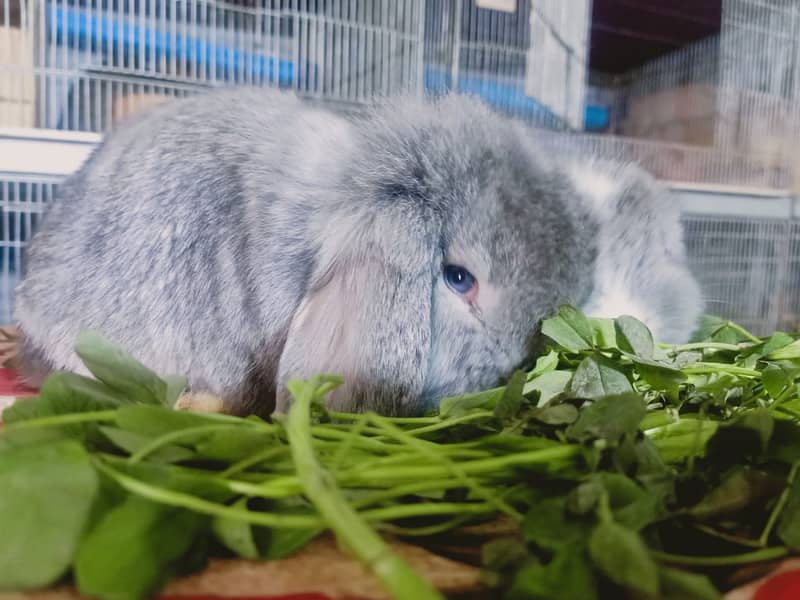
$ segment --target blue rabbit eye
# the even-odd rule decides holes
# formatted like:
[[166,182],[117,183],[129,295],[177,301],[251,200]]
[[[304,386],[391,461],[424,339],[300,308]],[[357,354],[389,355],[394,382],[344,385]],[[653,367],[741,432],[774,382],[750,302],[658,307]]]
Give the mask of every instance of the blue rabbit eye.
[[447,285],[455,292],[462,295],[467,295],[476,286],[476,279],[471,273],[462,267],[454,265],[445,265],[443,271],[444,279]]

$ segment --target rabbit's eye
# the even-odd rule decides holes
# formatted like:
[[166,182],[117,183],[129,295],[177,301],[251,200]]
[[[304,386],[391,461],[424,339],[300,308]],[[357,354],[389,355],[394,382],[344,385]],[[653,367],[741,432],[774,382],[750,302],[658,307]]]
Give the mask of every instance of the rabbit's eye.
[[447,285],[456,293],[467,296],[474,290],[477,284],[475,277],[468,271],[464,268],[456,265],[445,265],[443,271],[444,279]]

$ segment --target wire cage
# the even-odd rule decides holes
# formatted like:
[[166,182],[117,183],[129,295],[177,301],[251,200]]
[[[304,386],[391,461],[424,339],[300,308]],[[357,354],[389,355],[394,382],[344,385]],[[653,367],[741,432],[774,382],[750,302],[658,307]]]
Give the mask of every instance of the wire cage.
[[702,286],[708,312],[725,316],[764,336],[777,329],[795,329],[800,325],[797,302],[786,302],[797,294],[800,272],[797,268],[797,259],[792,257],[800,243],[798,226],[785,220],[731,217],[686,216],[684,222],[690,263]]
[[0,323],[11,323],[14,293],[14,286],[20,274],[22,266],[22,249],[29,239],[47,205],[54,197],[57,179],[49,177],[5,177],[0,182],[0,274]]
[[[100,132],[107,131],[115,121],[138,108],[221,85],[270,85],[344,102],[359,103],[376,94],[391,94],[419,87],[421,0],[406,0],[374,2],[299,0],[232,0],[228,2],[209,0],[6,0],[6,16],[0,15],[7,39],[19,38],[18,46],[25,55],[0,66],[7,82],[1,87],[26,91],[21,100],[29,100],[24,126]],[[24,86],[10,79],[25,76]],[[9,1],[17,10],[8,10]]]
[[[800,3],[788,0],[724,0],[722,33],[626,74],[625,86],[609,85],[586,67],[591,0],[225,0],[0,0],[0,128],[106,133],[128,115],[175,98],[227,85],[273,86],[355,111],[376,96],[406,93],[433,96],[450,92],[474,94],[497,110],[532,125],[532,132],[563,155],[590,155],[637,162],[666,182],[755,187],[780,196],[795,185],[793,138],[800,128],[800,59]],[[800,283],[800,234],[791,212],[770,218],[759,217],[757,207],[744,215],[690,212],[685,215],[687,243],[693,267],[703,285],[711,310],[761,331],[793,323]],[[63,174],[4,167],[0,159],[0,323],[10,319],[22,251]],[[677,103],[692,109],[665,124],[652,118]],[[736,202],[741,190],[718,196],[720,204]],[[615,135],[592,133],[604,128]]]
[[[550,0],[521,3],[513,13],[480,8],[487,0],[0,0],[0,125],[103,132],[133,110],[220,85],[271,85],[332,102],[359,105],[376,96],[401,92],[437,94],[453,90],[477,95],[500,110],[546,127],[580,129],[582,116],[588,0],[576,0],[566,5]],[[545,85],[534,74],[547,73]],[[571,29],[556,37],[554,30]]]
[[660,57],[627,74],[623,85],[611,86],[619,99],[617,103],[625,108],[617,117],[614,131],[626,136],[713,148],[719,156],[746,154],[778,168],[797,169],[795,141],[800,133],[800,3],[793,0],[723,0],[720,33]]

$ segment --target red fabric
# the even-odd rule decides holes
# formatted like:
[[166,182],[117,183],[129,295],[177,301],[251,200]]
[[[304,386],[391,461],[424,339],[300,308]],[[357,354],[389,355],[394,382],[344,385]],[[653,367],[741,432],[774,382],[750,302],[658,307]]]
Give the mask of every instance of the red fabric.
[[[34,396],[38,393],[38,391],[24,386],[20,381],[13,370],[5,368],[0,368],[0,397],[10,397],[22,398]],[[8,400],[0,398],[0,428],[2,428],[2,412],[8,405]]]
[[5,368],[0,368],[0,396],[8,396],[29,397],[37,394],[37,390],[26,387],[20,382],[16,374],[13,370]]
[[753,600],[797,600],[800,596],[800,570],[793,570],[780,573],[766,580],[757,590]]

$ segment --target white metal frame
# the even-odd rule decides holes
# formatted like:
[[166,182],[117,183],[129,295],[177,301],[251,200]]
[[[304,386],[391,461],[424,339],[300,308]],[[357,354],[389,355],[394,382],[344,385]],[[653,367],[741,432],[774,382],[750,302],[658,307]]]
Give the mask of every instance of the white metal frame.
[[70,174],[79,168],[91,152],[102,139],[102,135],[96,133],[40,129],[0,128],[0,178],[52,178],[59,179]]

